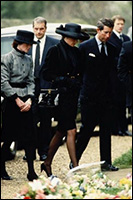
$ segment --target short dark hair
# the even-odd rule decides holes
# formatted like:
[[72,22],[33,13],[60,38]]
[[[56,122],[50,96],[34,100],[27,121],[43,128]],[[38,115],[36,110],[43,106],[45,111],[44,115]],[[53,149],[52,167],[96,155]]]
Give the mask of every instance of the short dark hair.
[[112,28],[114,27],[114,23],[112,19],[106,18],[101,18],[99,21],[98,19],[97,26],[100,30],[103,30],[104,29],[104,25],[105,26]]
[[38,23],[44,23],[47,28],[47,20],[44,18],[40,16],[39,16],[35,18],[34,17],[33,24],[32,22],[34,28],[34,24],[35,22]]
[[13,49],[14,48],[18,48],[16,47],[20,44],[22,44],[24,43],[14,40],[12,44]]
[[125,23],[125,18],[121,17],[123,16],[118,15],[114,15],[111,19],[112,19],[114,23],[116,19],[121,20]]

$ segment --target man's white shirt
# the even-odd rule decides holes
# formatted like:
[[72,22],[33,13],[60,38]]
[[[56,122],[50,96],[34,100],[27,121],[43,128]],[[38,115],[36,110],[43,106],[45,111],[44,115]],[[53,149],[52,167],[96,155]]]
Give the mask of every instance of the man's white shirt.
[[[40,58],[39,62],[41,63],[44,49],[45,44],[46,40],[46,35],[41,39],[39,39],[40,41]],[[33,64],[33,68],[35,68],[35,60],[36,46],[38,44],[33,44],[32,48],[32,52]],[[34,40],[37,41],[38,41],[38,37],[37,39],[35,36]]]

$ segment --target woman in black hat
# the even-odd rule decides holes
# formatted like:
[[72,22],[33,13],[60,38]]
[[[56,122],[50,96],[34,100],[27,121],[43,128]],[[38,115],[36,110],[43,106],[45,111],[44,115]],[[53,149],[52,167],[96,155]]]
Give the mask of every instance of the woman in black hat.
[[75,147],[76,127],[75,118],[76,120],[78,100],[80,88],[81,80],[81,56],[78,48],[75,46],[79,39],[83,39],[85,35],[81,33],[81,26],[77,24],[73,23],[67,23],[64,28],[63,25],[56,29],[56,33],[60,34],[63,36],[59,44],[51,48],[47,54],[44,67],[43,72],[44,79],[53,82],[53,88],[58,88],[60,92],[59,97],[59,103],[56,109],[57,119],[58,123],[58,127],[56,132],[52,139],[49,147],[47,159],[41,165],[41,171],[43,170],[46,172],[47,176],[51,176],[52,174],[51,166],[53,158],[60,145],[62,139],[65,133],[67,133],[67,138],[66,142],[69,155],[74,167],[78,165],[77,163]]
[[29,50],[35,41],[33,41],[34,35],[33,33],[28,31],[22,30],[18,30],[15,38],[12,45],[13,47],[12,51],[6,54],[1,57],[1,91],[4,97],[5,105],[2,111],[2,134],[1,141],[4,143],[1,149],[1,178],[5,180],[10,180],[12,179],[8,174],[6,170],[5,164],[7,152],[7,147],[14,141],[21,141],[24,147],[27,156],[28,172],[27,176],[28,180],[32,181],[33,179],[37,179],[38,177],[34,170],[33,162],[34,156],[35,140],[36,140],[33,129],[32,114],[31,110],[32,102],[34,95],[34,78],[33,74],[32,61],[31,57],[26,54]]

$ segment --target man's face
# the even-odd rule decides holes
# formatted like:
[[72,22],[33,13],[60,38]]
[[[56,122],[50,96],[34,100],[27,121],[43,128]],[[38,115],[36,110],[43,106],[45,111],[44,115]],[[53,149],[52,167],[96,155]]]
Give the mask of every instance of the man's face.
[[35,36],[39,39],[43,38],[45,34],[47,28],[46,27],[44,23],[36,23],[35,21],[33,29]]
[[114,30],[118,32],[119,33],[121,33],[123,30],[124,26],[124,22],[125,21],[121,20],[116,19],[114,23]]
[[112,28],[106,26],[105,25],[103,30],[97,29],[98,37],[98,39],[102,42],[106,42],[110,37],[112,32]]

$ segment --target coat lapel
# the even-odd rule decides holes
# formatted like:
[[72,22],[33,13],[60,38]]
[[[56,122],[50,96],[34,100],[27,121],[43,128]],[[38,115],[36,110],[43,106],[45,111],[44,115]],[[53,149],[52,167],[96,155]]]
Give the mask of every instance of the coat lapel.
[[47,53],[50,46],[50,42],[48,37],[46,35],[46,39],[44,48],[42,57],[41,66],[43,64]]

